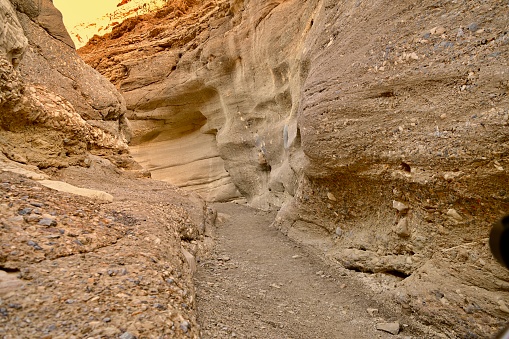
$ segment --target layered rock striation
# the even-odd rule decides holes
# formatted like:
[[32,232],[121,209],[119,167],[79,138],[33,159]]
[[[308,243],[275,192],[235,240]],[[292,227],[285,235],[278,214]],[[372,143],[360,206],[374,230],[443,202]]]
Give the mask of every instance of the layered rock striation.
[[[135,157],[158,178],[198,191],[209,200],[229,200],[242,195],[255,207],[280,210],[275,224],[291,236],[316,245],[333,261],[359,272],[372,285],[448,337],[487,337],[502,326],[507,316],[509,274],[492,259],[487,241],[491,224],[509,209],[508,188],[509,104],[506,60],[509,56],[508,7],[498,1],[396,3],[388,1],[247,1],[206,1],[186,16],[170,9],[128,21],[116,28],[124,33],[93,40],[79,52],[87,62],[112,81],[125,96],[128,114],[133,124],[132,150]],[[379,283],[389,276],[394,282]]]

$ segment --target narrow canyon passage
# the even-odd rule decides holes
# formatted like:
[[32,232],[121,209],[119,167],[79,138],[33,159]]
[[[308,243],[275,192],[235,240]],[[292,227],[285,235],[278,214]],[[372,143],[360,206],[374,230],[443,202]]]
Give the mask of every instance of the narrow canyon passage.
[[[216,227],[216,247],[212,256],[201,260],[195,279],[197,294],[198,320],[202,327],[202,338],[352,338],[426,338],[422,334],[416,335],[415,331],[405,325],[404,316],[400,314],[391,314],[389,310],[372,300],[372,293],[363,289],[357,282],[328,266],[320,259],[283,235],[270,225],[275,215],[244,206],[228,203],[214,205],[218,212]],[[377,324],[400,320],[402,330],[399,335],[393,335],[376,329]],[[374,314],[370,316],[368,309]]]

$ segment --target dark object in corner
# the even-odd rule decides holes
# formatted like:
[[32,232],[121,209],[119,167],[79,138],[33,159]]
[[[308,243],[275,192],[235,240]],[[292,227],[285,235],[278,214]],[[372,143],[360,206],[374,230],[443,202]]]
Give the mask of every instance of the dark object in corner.
[[[506,215],[494,225],[490,233],[489,243],[491,251],[493,255],[497,260],[501,264],[505,267],[509,269],[509,215]],[[496,339],[509,339],[509,324],[497,335]]]
[[494,225],[491,231],[489,240],[491,252],[496,259],[500,263],[504,266],[509,269],[509,215],[506,215]]

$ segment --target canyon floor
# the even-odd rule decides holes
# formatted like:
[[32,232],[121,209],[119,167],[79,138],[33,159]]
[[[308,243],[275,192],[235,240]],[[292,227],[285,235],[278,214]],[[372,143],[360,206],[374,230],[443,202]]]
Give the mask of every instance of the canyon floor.
[[[378,303],[373,293],[360,284],[350,272],[328,265],[311,248],[298,244],[282,234],[272,225],[274,214],[231,203],[213,205],[218,212],[215,239],[216,246],[211,257],[201,260],[195,279],[197,294],[198,320],[201,324],[203,338],[379,338],[432,338],[411,326],[412,320],[388,306]],[[401,325],[401,333],[395,335],[376,329],[389,323]]]

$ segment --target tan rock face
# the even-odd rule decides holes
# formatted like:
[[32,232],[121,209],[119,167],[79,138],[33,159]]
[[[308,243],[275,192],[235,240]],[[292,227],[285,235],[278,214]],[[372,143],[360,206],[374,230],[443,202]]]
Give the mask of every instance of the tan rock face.
[[31,83],[45,86],[54,92],[68,99],[86,120],[116,120],[124,113],[125,105],[124,100],[104,78],[89,68],[76,54],[74,49],[49,35],[46,30],[24,14],[20,14],[20,18],[28,38],[30,46],[27,51],[20,66],[20,70],[25,80]]
[[71,165],[86,165],[85,161],[88,151],[96,152],[100,154],[114,154],[127,152],[127,145],[124,140],[86,122],[68,101],[40,86],[27,86],[22,80],[20,75],[7,60],[0,58],[0,86],[3,90],[0,95],[0,151],[12,160],[22,163],[29,163],[34,164],[41,168],[54,167],[65,167]]
[[[347,267],[374,275],[389,274],[401,281],[386,287],[405,309],[414,310],[448,336],[491,336],[505,317],[498,301],[509,297],[501,288],[509,282],[509,275],[492,260],[486,241],[491,223],[509,208],[507,187],[509,106],[506,61],[509,57],[509,39],[505,27],[509,8],[497,1],[436,4],[430,0],[411,5],[386,1],[290,1],[277,2],[240,1],[205,3],[197,13],[165,20],[156,16],[143,17],[130,32],[116,39],[96,40],[80,51],[85,60],[107,77],[124,93],[130,118],[134,121],[134,155],[159,178],[190,188],[195,177],[218,177],[222,165],[239,192],[254,206],[280,209],[277,225],[291,235],[295,228],[334,243],[326,255]],[[214,148],[222,160],[213,167],[199,166],[205,152],[214,157]],[[393,208],[393,200],[401,203],[405,209]],[[449,210],[455,210],[460,218],[450,216]]]
[[[0,32],[0,149],[9,159],[22,163],[31,163],[42,168],[75,165],[85,165],[86,154],[90,151],[111,155],[127,152],[128,123],[125,117],[125,101],[111,84],[99,74],[84,63],[70,46],[64,44],[66,32],[61,20],[61,16],[49,1],[38,4],[28,1],[0,2],[0,14],[3,19]],[[104,120],[114,120],[108,132],[100,123],[86,122],[89,118]],[[15,69],[23,57],[19,69]]]
[[[72,40],[63,23],[63,19],[62,15],[58,9],[54,6],[52,0],[42,0],[44,1],[39,1],[40,7],[36,22],[54,38],[62,42],[70,47],[75,48],[74,42]],[[27,0],[28,2],[32,2],[32,0]]]
[[[195,188],[212,198],[231,199],[239,196],[231,181],[243,195],[262,207],[281,204],[285,197],[285,188],[279,176],[289,179],[286,185],[291,191],[295,178],[287,158],[293,143],[297,138],[296,115],[298,96],[292,96],[292,88],[299,92],[300,77],[299,62],[293,56],[298,46],[287,45],[270,57],[273,51],[267,45],[255,46],[249,35],[267,36],[271,31],[304,30],[308,23],[293,21],[285,23],[283,10],[279,8],[272,13],[273,21],[265,25],[260,33],[253,31],[252,25],[276,8],[276,3],[269,6],[253,6],[246,22],[236,28],[238,32],[229,31],[240,23],[242,7],[241,3],[230,8],[228,4],[222,3],[218,6],[204,5],[202,9],[209,20],[196,25],[193,21],[199,17],[185,18],[152,28],[148,39],[139,34],[129,35],[129,39],[147,43],[147,52],[142,52],[134,43],[130,49],[127,38],[114,39],[120,42],[118,58],[111,61],[112,55],[86,54],[88,50],[94,52],[94,44],[81,50],[84,58],[118,86],[125,94],[130,119],[133,123],[134,134],[132,151],[134,156],[151,170],[154,176],[185,187]],[[187,141],[191,132],[199,141],[201,151],[193,147],[195,155],[183,156],[188,160],[183,163],[180,154],[187,154]],[[309,5],[295,11],[295,17],[308,16],[313,7]],[[160,150],[167,150],[166,156],[153,156],[149,154],[151,145]],[[195,49],[192,45],[207,41],[203,48]],[[261,11],[262,15],[255,16],[254,11]],[[166,16],[175,17],[175,13],[169,12]],[[189,170],[201,170],[200,175]],[[283,145],[286,133],[286,151]],[[259,47],[259,51],[251,55]]]

